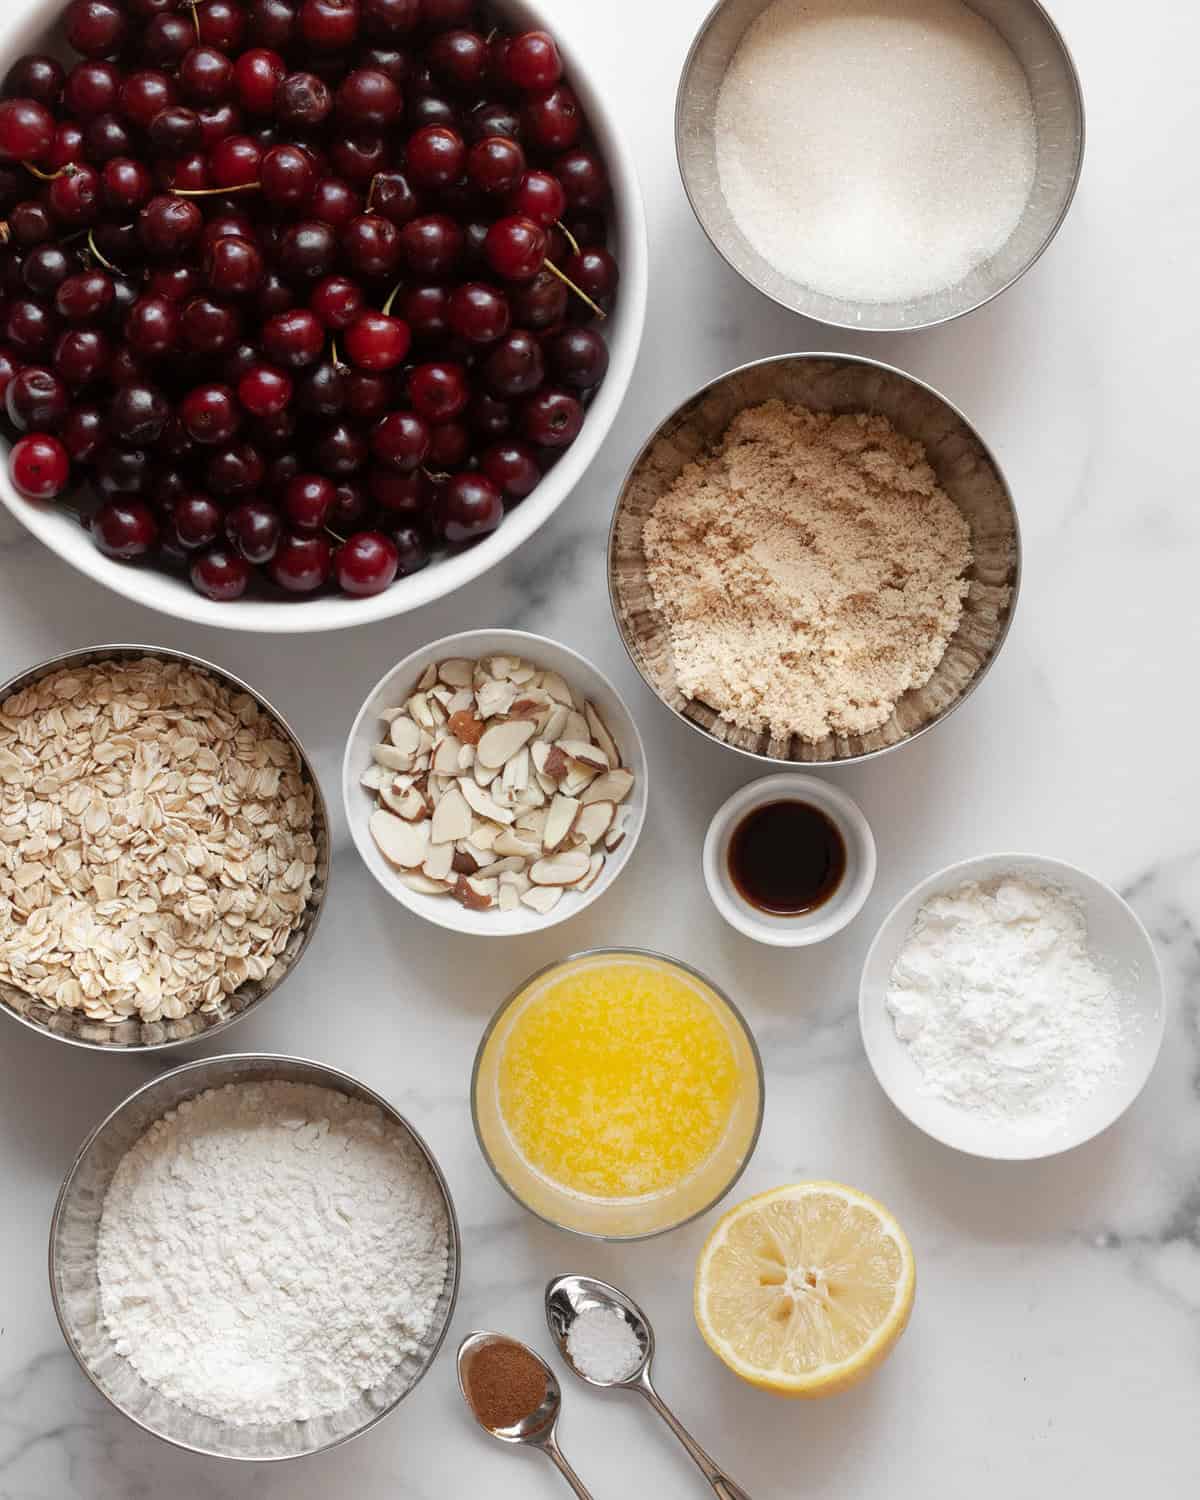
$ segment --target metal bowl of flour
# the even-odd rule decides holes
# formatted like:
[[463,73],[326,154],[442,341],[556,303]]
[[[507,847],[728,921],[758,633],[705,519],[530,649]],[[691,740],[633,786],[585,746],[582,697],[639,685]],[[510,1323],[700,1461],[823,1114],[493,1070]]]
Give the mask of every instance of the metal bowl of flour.
[[823,295],[784,276],[759,253],[736,223],[720,186],[715,137],[717,101],[724,77],[744,35],[773,0],[719,0],[702,25],[685,62],[677,92],[675,126],[677,159],[684,187],[700,225],[719,254],[749,283],[785,308],[831,326],[877,332],[919,329],[943,323],[983,306],[1021,278],[1048,248],[1069,212],[1081,174],[1085,143],[1085,118],[1081,82],[1065,40],[1039,0],[965,0],[970,9],[992,24],[1011,48],[1026,75],[1032,97],[1037,144],[1034,183],[1020,221],[1001,249],[954,285],[906,302],[859,302]]
[[[396,1408],[419,1382],[438,1355],[454,1311],[460,1281],[462,1241],[450,1189],[430,1149],[412,1125],[382,1097],[351,1076],[310,1060],[263,1054],[219,1056],[188,1064],[157,1077],[132,1094],[99,1124],[83,1144],[60,1190],[50,1227],[49,1268],[51,1294],[63,1337],[86,1377],[113,1407],[142,1429],[178,1447],[199,1454],[251,1462],[269,1462],[321,1453],[365,1432]],[[337,1412],[307,1421],[240,1426],[202,1416],[168,1399],[151,1387],[117,1349],[101,1319],[97,1273],[98,1236],[105,1196],[121,1159],[151,1124],[187,1100],[211,1088],[272,1080],[308,1084],[334,1090],[376,1107],[407,1135],[427,1164],[444,1202],[448,1234],[447,1278],[420,1350],[403,1356],[383,1382]]]
[[[897,368],[864,357],[817,353],[775,356],[737,368],[709,383],[662,421],[635,459],[620,492],[609,534],[608,577],[612,610],[624,645],[647,685],[666,706],[698,732],[729,749],[774,766],[841,764],[869,759],[913,741],[955,712],[981,683],[1001,651],[1015,611],[1021,576],[1021,545],[1016,507],[998,461],[966,417],[936,390]],[[969,522],[974,560],[966,575],[969,589],[959,625],[929,682],[903,694],[885,725],[864,735],[828,735],[817,743],[736,727],[705,702],[687,695],[677,681],[667,621],[657,607],[648,578],[642,535],[647,517],[684,468],[718,442],[738,410],[774,399],[823,411],[881,413],[904,435],[922,442],[939,483]]]

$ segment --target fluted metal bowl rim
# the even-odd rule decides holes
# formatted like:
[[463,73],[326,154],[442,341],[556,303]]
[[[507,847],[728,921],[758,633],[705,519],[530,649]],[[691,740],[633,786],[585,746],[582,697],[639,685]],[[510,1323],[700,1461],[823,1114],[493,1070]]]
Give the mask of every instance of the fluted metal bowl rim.
[[[906,747],[949,719],[975,692],[998,660],[1015,618],[1023,576],[1023,555],[1019,515],[1009,482],[994,451],[964,412],[935,386],[892,364],[866,356],[833,351],[805,351],[772,355],[745,362],[709,380],[677,404],[656,425],[630,463],[618,491],[606,542],[606,565],[610,608],[620,640],[633,667],[656,700],[706,741],[765,766],[811,771],[861,764]],[[1008,610],[989,658],[952,703],[918,729],[891,744],[826,761],[803,762],[764,754],[720,739],[664,699],[643,668],[624,625],[619,606],[615,557],[618,524],[633,476],[663,432],[685,408],[700,400],[725,382],[758,367],[799,361],[836,361],[883,371],[922,389],[946,407],[972,435],[992,465],[1010,511],[1013,524],[1013,575]]]
[[[51,1297],[57,1322],[67,1347],[91,1385],[111,1407],[143,1431],[170,1446],[203,1456],[254,1464],[283,1463],[329,1451],[362,1435],[395,1411],[423,1379],[441,1351],[454,1316],[461,1284],[462,1236],[453,1197],[446,1178],[428,1143],[408,1118],[378,1092],[353,1075],[316,1060],[286,1053],[226,1053],[181,1064],[139,1085],[102,1118],[79,1147],[59,1189],[50,1222],[47,1261]],[[422,1369],[409,1387],[361,1426],[304,1453],[272,1455],[226,1453],[192,1444],[158,1430],[125,1408],[101,1386],[71,1334],[58,1292],[55,1249],[61,1219],[78,1172],[89,1151],[111,1126],[145,1094],[189,1072],[201,1075],[194,1095],[224,1083],[205,1075],[225,1065],[237,1063],[313,1069],[322,1080],[319,1084],[352,1097],[363,1096],[381,1110],[387,1118],[407,1132],[428,1165],[442,1195],[447,1214],[448,1246],[453,1262],[451,1289],[443,1324]]]
[[[224,667],[182,649],[130,642],[108,642],[60,653],[18,673],[0,685],[0,703],[31,686],[57,670],[100,663],[106,660],[130,660],[136,655],[180,663],[202,669],[229,688],[248,694],[284,733],[294,748],[314,794],[315,825],[325,836],[327,874],[320,896],[308,906],[301,943],[286,973],[248,1005],[196,1035],[151,1043],[110,1044],[55,1032],[16,1011],[0,996],[0,1012],[40,1037],[95,1053],[129,1057],[168,1051],[210,1041],[254,1011],[277,992],[294,973],[315,935],[327,898],[332,855],[332,837],[328,809],[316,770],[300,737],[286,718],[260,691]],[[259,983],[267,984],[269,975]]]

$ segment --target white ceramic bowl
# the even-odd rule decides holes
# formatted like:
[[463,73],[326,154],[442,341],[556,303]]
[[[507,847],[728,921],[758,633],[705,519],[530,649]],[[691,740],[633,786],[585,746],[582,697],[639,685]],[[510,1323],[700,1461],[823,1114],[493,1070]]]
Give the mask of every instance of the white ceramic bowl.
[[[8,479],[7,452],[0,454],[0,500],[40,541],[81,572],[127,598],[172,616],[211,626],[262,633],[293,633],[337,630],[402,614],[445,596],[484,573],[527,541],[557,510],[584,474],[612,425],[630,383],[643,331],[648,283],[648,256],[645,218],[634,153],[589,72],[586,59],[554,25],[553,9],[523,0],[496,0],[495,11],[519,29],[545,27],[555,33],[563,53],[568,79],[581,100],[611,177],[615,209],[613,250],[622,272],[616,304],[604,327],[611,358],[608,373],[588,411],[580,437],[525,501],[515,508],[492,535],[457,554],[446,556],[373,598],[356,599],[338,595],[315,599],[241,600],[226,605],[202,598],[185,579],[149,568],[120,563],[102,555],[73,515],[55,506],[28,502],[17,493]],[[0,73],[25,51],[47,51],[47,39],[61,16],[62,0],[36,0],[0,11]]]
[[[971,1155],[1004,1160],[1036,1159],[1060,1153],[1086,1142],[1116,1121],[1129,1108],[1147,1082],[1161,1046],[1165,1025],[1165,993],[1162,973],[1151,939],[1135,913],[1116,891],[1079,868],[1059,860],[1030,854],[994,854],[970,859],[944,868],[920,883],[895,906],[882,925],[867,955],[860,985],[860,1023],[866,1054],[879,1082],[893,1103],[910,1121],[938,1141]],[[1118,1072],[1078,1106],[1066,1120],[1038,1134],[979,1117],[944,1100],[923,1093],[920,1071],[896,1033],[885,1002],[893,964],[920,908],[931,897],[971,881],[983,881],[1012,873],[1060,887],[1080,901],[1086,915],[1090,949],[1115,978],[1123,1000],[1123,1054]]]
[[[710,822],[702,854],[704,879],[710,896],[722,917],[734,928],[757,942],[780,947],[803,947],[824,941],[843,929],[862,909],[874,884],[877,863],[875,842],[869,825],[859,806],[839,787],[814,775],[786,773],[757,780],[738,791],[723,804]],[[846,870],[836,890],[826,902],[813,911],[794,916],[767,913],[751,905],[736,888],[728,869],[728,848],[736,828],[752,809],[777,801],[804,801],[824,812],[841,832],[846,850]]]
[[[342,784],[347,821],[358,852],[377,881],[392,897],[415,914],[447,930],[488,937],[520,935],[545,930],[578,914],[610,888],[631,858],[643,826],[647,796],[647,761],[642,740],[629,710],[608,678],[577,652],[546,638],[522,631],[497,629],[470,631],[442,638],[410,654],[375,685],[361,708],[350,732],[343,761]],[[369,816],[377,805],[375,795],[360,785],[360,777],[372,760],[372,748],[380,740],[379,712],[403,703],[428,665],[455,657],[474,659],[495,654],[513,654],[560,673],[568,684],[596,704],[620,751],[622,764],[634,773],[634,786],[625,802],[625,838],[607,858],[600,876],[585,893],[565,892],[555,909],[543,916],[522,905],[514,912],[470,911],[450,897],[425,895],[407,888],[379,851],[369,831]]]

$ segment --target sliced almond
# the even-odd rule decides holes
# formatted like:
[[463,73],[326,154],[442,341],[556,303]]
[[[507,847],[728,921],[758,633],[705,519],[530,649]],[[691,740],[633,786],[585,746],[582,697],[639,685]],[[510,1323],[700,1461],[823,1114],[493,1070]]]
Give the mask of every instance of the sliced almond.
[[582,794],[581,801],[587,804],[606,800],[618,805],[628,795],[634,784],[634,775],[625,768],[618,768],[595,778]]
[[553,782],[561,781],[571,770],[570,760],[557,744],[553,744],[550,749],[541,768],[542,774]]
[[471,687],[474,665],[472,661],[460,658],[452,658],[439,663],[437,669],[437,676],[440,681],[456,689]]
[[427,694],[418,692],[409,699],[407,705],[408,713],[417,725],[427,730],[433,730],[436,726],[436,721],[432,712]]
[[476,750],[474,744],[461,744],[459,752],[458,763],[460,772],[471,770],[474,764]]
[[504,655],[496,655],[486,665],[486,670],[490,670],[491,677],[498,680],[505,680],[519,667],[521,659]]
[[584,711],[592,739],[605,752],[610,768],[620,765],[620,756],[616,743],[594,703],[586,701]]
[[475,705],[475,697],[473,688],[469,685],[454,692],[446,705],[448,714],[452,715],[459,712],[467,712],[474,715]]
[[520,894],[515,886],[501,883],[498,893],[498,905],[500,912],[509,913],[517,909],[520,903]]
[[417,685],[417,691],[426,691],[434,685],[437,680],[437,665],[432,663],[426,667]]
[[534,887],[520,896],[520,902],[542,915],[547,915],[558,903],[562,895],[562,887]]
[[534,734],[535,724],[526,720],[504,720],[487,728],[477,744],[477,759],[487,768],[497,768],[501,767],[514,755],[527,744]]
[[568,795],[577,796],[600,774],[595,767],[576,761],[572,761],[566,774],[559,784],[562,791]]
[[570,711],[565,705],[555,705],[551,710],[539,733],[540,738],[550,741],[555,741],[562,737],[566,730]]
[[509,824],[515,819],[512,811],[502,806],[483,788],[470,778],[464,778],[460,783],[461,795],[472,810],[481,817],[498,823]]
[[497,862],[498,856],[492,851],[477,844],[472,840],[464,840],[457,847],[460,852],[467,854],[474,860],[477,868],[481,870]]
[[399,878],[404,885],[419,893],[435,896],[448,894],[449,888],[445,882],[432,880],[422,873],[413,871],[402,871]]
[[524,808],[537,808],[545,804],[547,800],[547,795],[542,786],[539,779],[535,778],[524,787],[517,794],[518,805]]
[[532,838],[536,839],[540,849],[545,824],[548,816],[548,805],[540,808],[527,810],[518,814],[515,820],[515,828],[518,832],[527,833]]
[[392,720],[389,730],[389,740],[402,753],[414,757],[420,749],[421,734],[419,725],[406,714]]
[[452,844],[435,845],[431,844],[427,851],[422,866],[423,873],[432,880],[445,881],[452,877],[452,869],[455,850]]
[[526,694],[514,700],[508,711],[509,718],[528,720],[536,722],[547,712],[547,702],[540,696],[531,696]]
[[422,864],[429,842],[428,823],[416,824],[408,822],[381,808],[370,814],[369,827],[374,841],[386,860],[398,868],[416,868]]
[[561,795],[556,795],[550,805],[542,837],[543,849],[549,854],[559,849],[565,841],[580,810],[580,804],[576,799]]
[[623,841],[626,836],[624,829],[619,827],[612,827],[605,836],[604,841],[605,850],[610,853],[614,851]]
[[401,792],[390,786],[381,789],[380,798],[387,809],[406,821],[419,821],[429,816],[428,808],[423,797],[412,786]]
[[554,701],[570,709],[574,705],[570,689],[564,679],[559,673],[548,670],[542,674],[541,687]]
[[478,749],[476,746],[476,758],[472,768],[472,777],[476,785],[487,788],[492,782],[500,773],[498,768],[484,766],[478,756]]
[[433,816],[430,837],[434,844],[453,843],[468,836],[472,827],[471,809],[457,784],[444,793],[437,803]]
[[526,860],[536,860],[542,854],[542,846],[540,840],[535,841],[532,835],[525,835],[511,829],[505,829],[495,838],[492,848],[497,855],[505,858],[513,856]]
[[456,776],[459,770],[459,760],[460,742],[451,734],[446,734],[438,743],[432,757],[432,769],[439,774]]
[[595,883],[603,868],[605,861],[604,853],[595,853],[590,856],[590,864],[588,874],[573,888],[581,893],[587,890]]
[[525,746],[509,759],[504,768],[503,777],[504,786],[516,792],[520,792],[528,785],[530,774],[530,758],[528,746]]
[[530,663],[520,660],[508,673],[509,679],[517,684],[522,685],[530,683],[537,674],[536,669]]
[[527,873],[523,871],[505,871],[500,873],[499,880],[501,889],[510,886],[516,889],[519,895],[532,888]]
[[452,871],[458,874],[464,874],[471,875],[477,873],[480,867],[478,862],[465,848],[453,847],[451,866]]
[[586,876],[590,867],[590,857],[585,851],[569,850],[564,852],[551,855],[533,864],[528,872],[533,885],[550,886],[572,886]]
[[483,733],[485,726],[481,718],[471,710],[460,710],[451,714],[448,720],[447,729],[462,744],[476,745]]
[[616,805],[606,800],[583,805],[575,822],[573,831],[581,835],[588,845],[595,845],[608,831],[616,817]]
[[460,875],[450,893],[467,909],[478,911],[488,910],[495,904],[493,896],[485,889],[481,889],[477,880],[470,876]]
[[605,752],[589,740],[580,740],[562,739],[557,742],[557,746],[563,753],[582,765],[588,766],[600,771],[611,770],[611,764]]
[[491,850],[498,838],[505,830],[494,823],[480,819],[474,819],[469,837],[472,845],[484,850]]
[[590,738],[590,731],[585,716],[577,710],[572,709],[567,712],[566,723],[562,733],[558,738],[588,742]]
[[516,696],[516,689],[511,683],[486,679],[477,690],[475,699],[479,715],[485,720],[507,713]]
[[378,762],[373,762],[363,773],[360,778],[360,785],[369,790],[379,791],[391,780],[392,774],[388,769]]
[[497,859],[494,863],[487,866],[486,871],[488,878],[495,878],[505,874],[523,872],[526,864],[525,858],[521,856],[507,856]]
[[406,772],[412,769],[414,764],[414,756],[399,750],[392,744],[378,744],[373,749],[373,758],[379,764],[395,772]]

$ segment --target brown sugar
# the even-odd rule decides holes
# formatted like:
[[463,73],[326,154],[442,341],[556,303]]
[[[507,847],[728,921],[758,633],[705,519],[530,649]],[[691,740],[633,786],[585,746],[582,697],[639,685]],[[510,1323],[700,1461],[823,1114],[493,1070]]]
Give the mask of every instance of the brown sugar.
[[467,1398],[480,1424],[489,1429],[505,1429],[519,1424],[538,1410],[546,1396],[547,1384],[545,1371],[540,1362],[525,1346],[514,1340],[498,1337],[481,1344],[471,1355],[464,1377]]
[[902,436],[882,415],[823,413],[775,400],[739,412],[714,450],[685,468],[645,522],[642,536],[654,598],[666,621],[679,688],[740,727],[815,742],[833,734],[865,734],[885,724],[902,694],[929,681],[960,621],[972,554],[968,521],[938,484],[920,443]]

